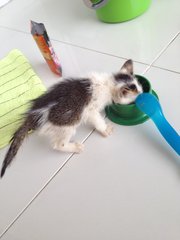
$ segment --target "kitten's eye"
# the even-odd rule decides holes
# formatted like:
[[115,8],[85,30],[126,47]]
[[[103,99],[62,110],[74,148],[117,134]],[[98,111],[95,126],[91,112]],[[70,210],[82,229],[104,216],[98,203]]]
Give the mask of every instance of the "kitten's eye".
[[133,91],[137,90],[137,89],[135,84],[132,84],[128,87]]

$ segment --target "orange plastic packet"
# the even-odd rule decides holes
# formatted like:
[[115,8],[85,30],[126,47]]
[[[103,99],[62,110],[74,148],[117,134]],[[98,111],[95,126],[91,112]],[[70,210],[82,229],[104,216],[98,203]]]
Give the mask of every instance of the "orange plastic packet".
[[31,33],[39,48],[43,56],[51,70],[51,71],[60,76],[62,76],[62,69],[58,58],[53,48],[46,30],[44,24],[42,23],[37,23],[33,21],[31,21]]

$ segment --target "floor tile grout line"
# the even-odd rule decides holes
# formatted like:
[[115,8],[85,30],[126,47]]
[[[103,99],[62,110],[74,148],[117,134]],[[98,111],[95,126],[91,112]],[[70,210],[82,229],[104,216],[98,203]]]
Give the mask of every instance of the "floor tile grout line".
[[13,31],[21,33],[28,34],[29,36],[30,33],[25,31],[13,28],[5,26],[0,25],[0,29],[1,28]]
[[73,157],[74,153],[72,153],[65,161],[54,173],[47,181],[43,186],[33,197],[27,204],[17,215],[12,221],[5,229],[1,234],[0,237],[1,239],[6,233],[13,225],[23,214],[28,208],[36,199],[41,193],[49,184],[63,167],[64,167],[69,160]]
[[[163,53],[169,46],[178,36],[180,34],[179,30],[175,35],[161,51],[156,56],[149,65],[149,63],[142,62],[137,60],[134,60],[134,62],[145,65],[147,66],[143,73],[141,74],[143,75],[147,72],[148,72],[151,67],[154,67],[168,71],[176,73],[180,73],[169,69],[164,68],[154,65],[155,62]],[[127,60],[128,58],[122,56],[118,56],[113,54],[108,53],[96,50],[96,49],[89,48],[72,43],[63,41],[62,40],[58,40],[54,38],[51,38],[51,40],[57,42],[67,45],[82,49],[93,52],[108,56],[109,56],[121,59]],[[5,26],[0,25],[0,28],[2,28],[18,32],[23,33],[29,35],[32,33],[24,31],[23,31],[16,29]]]
[[[108,56],[121,59],[126,60],[130,59],[129,58],[122,56],[115,55],[113,54],[100,51],[99,51],[95,49],[89,48],[75,44],[67,42],[61,41],[62,40],[52,39],[54,41],[64,44],[69,45],[74,47],[83,49],[89,51],[97,53]],[[147,65],[148,67],[149,63],[146,63],[136,60],[133,61],[140,64]]]
[[[154,64],[166,50],[170,45],[172,43],[173,43],[180,33],[179,30],[174,36],[173,38],[172,36],[172,38],[163,48],[156,56],[153,60],[145,70],[142,74],[143,75],[149,71],[151,67],[155,67]],[[160,67],[156,66],[156,67],[161,69]]]
[[[108,56],[109,56],[125,60],[129,59],[127,57],[115,55],[113,54],[100,51],[99,51],[95,49],[90,48],[78,45],[73,43],[67,42],[53,38],[49,38],[53,41],[67,45],[82,49],[93,52]],[[31,33],[24,31],[23,31],[16,29],[4,26],[1,26],[0,24],[0,28],[2,28],[10,30],[17,32],[23,33],[29,35],[31,35]],[[137,60],[134,60],[134,62],[145,65],[149,66],[149,63],[142,62]]]
[[[27,204],[17,215],[12,221],[5,229],[1,234],[0,236],[0,240],[3,237],[14,224],[23,214],[30,206],[38,197],[43,191],[52,181],[57,175],[65,166],[75,154],[76,153],[72,153],[64,162],[53,174],[47,181],[44,185],[34,196]],[[83,139],[81,143],[82,143],[86,142],[88,138],[92,135],[95,130],[93,130],[95,129],[91,130],[89,134]]]
[[180,72],[176,72],[178,71],[168,69],[154,65],[151,66],[154,68],[164,70],[172,73],[179,74],[180,74]]

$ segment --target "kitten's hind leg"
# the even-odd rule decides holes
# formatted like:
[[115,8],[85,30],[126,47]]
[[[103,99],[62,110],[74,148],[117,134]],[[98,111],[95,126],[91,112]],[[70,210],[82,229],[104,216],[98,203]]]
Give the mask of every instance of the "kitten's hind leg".
[[55,150],[59,150],[64,152],[79,153],[83,151],[84,147],[84,145],[80,143],[76,142],[70,142],[71,137],[75,134],[76,130],[76,126],[66,126],[62,127],[59,127],[59,131],[57,131],[55,136],[51,139],[52,141],[53,147]]

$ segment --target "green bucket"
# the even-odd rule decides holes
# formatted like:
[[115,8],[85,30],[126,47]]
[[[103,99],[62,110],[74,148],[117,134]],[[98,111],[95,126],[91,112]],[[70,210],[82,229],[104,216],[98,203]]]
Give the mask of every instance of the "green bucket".
[[115,23],[127,21],[132,19],[140,15],[146,11],[149,7],[151,3],[152,0],[84,0],[85,4],[89,7],[96,10],[96,13],[98,17],[101,21],[111,23]]

